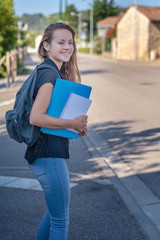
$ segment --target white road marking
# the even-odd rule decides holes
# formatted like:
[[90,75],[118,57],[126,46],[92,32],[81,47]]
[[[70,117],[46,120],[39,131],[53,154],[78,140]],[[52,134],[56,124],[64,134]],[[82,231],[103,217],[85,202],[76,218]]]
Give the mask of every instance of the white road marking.
[[105,178],[101,179],[102,178],[97,178],[101,176],[101,172],[94,173],[82,174],[78,173],[70,172],[70,175],[76,176],[72,179],[75,181],[84,180],[88,180],[104,185],[112,185],[111,181],[109,179]]
[[[22,189],[33,190],[37,190],[42,191],[42,189],[38,181],[38,180],[30,178],[24,178],[8,176],[0,176],[0,186],[5,187],[15,188]],[[70,172],[70,175],[74,176],[73,181],[86,180],[90,180],[97,183],[104,185],[111,185],[111,182],[107,179],[101,179],[96,177],[92,177],[97,175],[97,173],[90,174],[86,175],[83,174]],[[72,182],[70,184],[70,188],[72,188],[78,185],[78,183]],[[27,168],[26,168],[24,169],[29,169]]]
[[[36,179],[26,178],[15,177],[5,176],[0,176],[0,186],[5,187],[16,188],[32,190],[37,190],[42,191],[42,189],[39,183]],[[70,188],[72,188],[78,185],[78,183],[75,183],[71,182],[70,184]]]
[[0,103],[0,107],[1,107],[12,104],[13,102],[14,104],[15,98],[11,99],[7,101],[4,101]]

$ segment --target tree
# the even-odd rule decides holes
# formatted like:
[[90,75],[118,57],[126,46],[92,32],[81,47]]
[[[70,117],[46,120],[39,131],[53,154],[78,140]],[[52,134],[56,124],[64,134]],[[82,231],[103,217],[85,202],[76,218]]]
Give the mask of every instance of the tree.
[[96,23],[101,20],[107,17],[111,16],[115,16],[119,15],[120,11],[118,7],[115,6],[114,1],[115,0],[110,0],[110,2],[109,2],[106,0],[94,0],[93,3],[94,19],[94,32],[96,32]]
[[45,28],[46,28],[48,23],[48,19],[42,14],[40,13],[36,13],[38,14],[23,14],[23,15],[20,20],[21,21],[24,23],[27,23],[28,24],[28,28],[31,30],[37,31],[35,30],[41,31],[43,32]]
[[4,54],[5,56],[6,51],[8,51],[16,47],[17,37],[18,28],[16,22],[16,17],[14,14],[13,4],[13,0],[0,0],[0,59]]
[[107,15],[110,16],[116,16],[120,14],[120,8],[115,6],[114,0],[110,0],[110,1],[107,5]]
[[86,33],[86,37],[85,41],[89,42],[90,38],[89,33],[90,35],[90,11],[89,9],[87,10],[83,10],[81,11],[82,21],[82,32],[85,32]]
[[53,14],[49,16],[48,17],[47,25],[49,25],[53,23],[59,22],[60,18],[59,19],[59,14]]
[[[77,33],[78,27],[78,12],[74,5],[75,4],[71,4],[71,5],[66,6],[65,13],[65,22],[73,27],[74,31],[75,29]],[[74,13],[74,15],[70,14],[73,13]]]

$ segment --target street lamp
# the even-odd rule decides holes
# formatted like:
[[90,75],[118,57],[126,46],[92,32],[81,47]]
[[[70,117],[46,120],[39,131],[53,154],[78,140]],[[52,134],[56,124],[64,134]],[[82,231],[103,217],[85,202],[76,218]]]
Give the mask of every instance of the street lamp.
[[93,55],[93,0],[90,0],[90,55]]
[[73,16],[77,16],[78,18],[78,44],[80,48],[81,40],[82,26],[82,17],[81,13],[76,14],[75,12],[71,12],[72,17]]
[[66,7],[68,6],[68,0],[65,0],[65,9],[66,11]]
[[65,0],[65,20],[66,22],[67,12],[68,0]]
[[18,28],[18,46],[20,49],[21,37],[21,32],[20,34],[22,26],[23,23],[20,21],[17,22]]

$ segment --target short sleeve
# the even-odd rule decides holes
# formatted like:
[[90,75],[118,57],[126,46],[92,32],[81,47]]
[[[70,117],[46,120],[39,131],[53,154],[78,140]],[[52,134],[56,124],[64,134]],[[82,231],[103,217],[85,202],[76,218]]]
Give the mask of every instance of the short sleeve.
[[55,71],[51,69],[39,69],[38,71],[36,84],[34,94],[34,96],[35,98],[40,87],[44,84],[49,82],[53,84],[54,86],[56,81],[56,80],[58,76],[56,72],[57,71]]

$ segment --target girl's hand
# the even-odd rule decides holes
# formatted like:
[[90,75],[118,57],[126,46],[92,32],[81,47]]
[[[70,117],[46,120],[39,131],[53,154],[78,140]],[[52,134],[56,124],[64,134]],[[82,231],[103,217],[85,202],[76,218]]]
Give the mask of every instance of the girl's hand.
[[85,129],[87,125],[88,121],[87,122],[88,116],[86,115],[82,115],[77,117],[73,120],[73,129],[77,130],[79,132]]
[[87,134],[89,131],[89,129],[87,128],[85,128],[79,132],[79,137],[87,135]]

